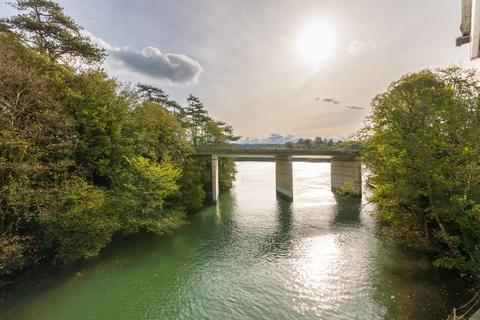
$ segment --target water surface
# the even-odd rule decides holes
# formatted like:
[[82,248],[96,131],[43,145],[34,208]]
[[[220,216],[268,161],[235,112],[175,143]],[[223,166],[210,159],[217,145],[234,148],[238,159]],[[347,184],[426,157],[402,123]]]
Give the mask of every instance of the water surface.
[[294,203],[276,198],[274,186],[274,162],[237,162],[238,174],[233,191],[221,196],[219,203],[191,217],[190,224],[171,236],[162,237],[140,235],[115,242],[96,260],[67,272],[48,270],[14,288],[4,292],[0,309],[0,319],[54,320],[63,319],[305,319],[442,319],[455,306],[460,305],[467,300],[464,280],[447,272],[433,269],[427,257],[402,251],[393,244],[377,238],[375,219],[369,214],[373,209],[359,200],[337,198],[330,192],[330,165],[320,163],[294,163]]

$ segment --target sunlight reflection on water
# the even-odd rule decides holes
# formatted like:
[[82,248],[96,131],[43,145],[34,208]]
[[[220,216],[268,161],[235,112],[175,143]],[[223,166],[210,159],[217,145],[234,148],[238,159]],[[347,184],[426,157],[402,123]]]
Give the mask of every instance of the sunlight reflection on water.
[[362,207],[362,200],[335,197],[330,190],[330,168],[328,163],[294,163],[294,202],[276,198],[274,162],[237,162],[238,178],[231,193],[222,194],[218,203],[191,217],[189,224],[171,236],[159,237],[143,234],[117,241],[96,260],[77,268],[73,274],[59,275],[57,270],[44,275],[44,285],[26,283],[6,295],[6,303],[0,305],[0,319],[24,320],[147,319],[241,320],[246,319],[286,319],[299,320],[322,319],[416,319],[428,320],[442,318],[448,308],[463,299],[450,295],[442,288],[454,288],[462,282],[446,278],[432,268],[427,259],[407,255],[396,247],[380,240],[375,235],[375,219],[369,214],[370,206]]

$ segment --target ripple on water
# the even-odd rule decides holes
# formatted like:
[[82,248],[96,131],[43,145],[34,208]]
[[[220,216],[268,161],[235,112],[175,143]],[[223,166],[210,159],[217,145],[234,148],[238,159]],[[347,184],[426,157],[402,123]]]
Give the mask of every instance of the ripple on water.
[[193,319],[197,320],[250,319],[438,319],[444,317],[448,309],[463,302],[463,296],[450,297],[446,292],[458,292],[464,284],[452,275],[446,276],[432,269],[429,261],[423,256],[410,255],[375,237],[375,222],[359,200],[337,198],[330,192],[330,173],[328,164],[308,163],[294,163],[294,203],[275,198],[274,163],[264,162],[238,162],[238,179],[231,193],[222,195],[218,204],[207,209],[191,218],[191,223],[173,235],[166,237],[140,235],[117,241],[98,259],[76,270],[81,276],[61,276],[54,272],[45,272],[46,284],[34,290],[28,282],[6,293],[5,300],[0,306],[0,318],[36,320],[77,319]]

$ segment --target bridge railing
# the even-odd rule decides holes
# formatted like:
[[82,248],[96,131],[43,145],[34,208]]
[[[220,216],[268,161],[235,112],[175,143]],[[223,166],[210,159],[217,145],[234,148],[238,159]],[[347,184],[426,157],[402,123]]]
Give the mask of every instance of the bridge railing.
[[359,157],[359,151],[355,150],[346,150],[324,149],[300,149],[278,148],[258,148],[260,147],[248,148],[243,147],[239,148],[232,145],[224,146],[201,146],[197,147],[196,152],[197,155],[210,155],[214,154],[221,155],[229,155],[233,156],[238,155],[249,155],[253,156],[257,155],[278,156],[282,155],[303,156],[324,156],[347,157]]

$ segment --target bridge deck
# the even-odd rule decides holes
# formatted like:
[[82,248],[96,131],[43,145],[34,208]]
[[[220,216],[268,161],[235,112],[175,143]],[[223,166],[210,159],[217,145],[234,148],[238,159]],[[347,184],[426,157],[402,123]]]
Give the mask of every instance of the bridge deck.
[[330,157],[353,159],[358,158],[360,152],[354,151],[330,150],[297,149],[284,149],[286,148],[271,149],[251,148],[247,149],[224,147],[201,147],[196,150],[196,154],[206,156],[211,155],[215,155],[227,157],[265,157],[288,156],[304,158],[332,158]]

